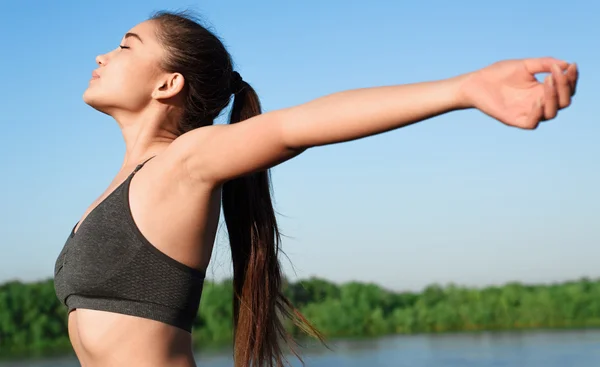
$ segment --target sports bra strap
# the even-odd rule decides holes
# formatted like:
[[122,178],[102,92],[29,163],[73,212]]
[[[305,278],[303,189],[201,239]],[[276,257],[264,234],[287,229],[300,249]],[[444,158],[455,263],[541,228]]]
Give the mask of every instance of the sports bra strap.
[[133,172],[134,173],[135,173],[141,169],[148,161],[157,156],[153,156],[149,158],[142,163],[136,166],[136,167]]

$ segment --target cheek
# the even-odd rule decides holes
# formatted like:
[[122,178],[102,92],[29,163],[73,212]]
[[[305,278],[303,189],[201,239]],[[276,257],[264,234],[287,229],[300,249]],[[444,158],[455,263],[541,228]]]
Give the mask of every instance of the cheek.
[[101,78],[91,81],[88,88],[84,94],[84,99],[86,103],[96,105],[96,107],[106,107],[130,110],[139,110],[146,106],[151,100],[152,88],[150,74],[146,72],[146,68],[140,66],[136,67],[132,65],[118,64],[115,63],[107,66]]

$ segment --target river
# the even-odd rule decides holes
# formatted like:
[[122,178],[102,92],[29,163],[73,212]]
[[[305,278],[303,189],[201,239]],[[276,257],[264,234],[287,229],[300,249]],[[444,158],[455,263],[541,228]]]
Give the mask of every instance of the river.
[[[400,336],[358,341],[336,341],[331,343],[332,351],[321,348],[311,348],[303,352],[306,367],[329,367],[333,366],[350,367],[501,367],[591,367],[600,366],[600,330],[579,330],[577,331],[539,331],[447,334],[435,335]],[[0,362],[0,367],[75,367],[80,366],[74,358],[61,358],[59,359],[34,360],[15,362]],[[227,354],[210,352],[210,354],[198,353],[196,359],[199,367],[232,367],[232,360]],[[302,366],[294,360],[293,367]]]

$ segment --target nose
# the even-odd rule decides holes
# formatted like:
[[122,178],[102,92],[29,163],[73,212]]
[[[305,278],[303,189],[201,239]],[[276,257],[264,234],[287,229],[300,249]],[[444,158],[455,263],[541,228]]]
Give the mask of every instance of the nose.
[[106,56],[104,55],[100,55],[96,56],[96,63],[100,66],[105,66],[106,64]]

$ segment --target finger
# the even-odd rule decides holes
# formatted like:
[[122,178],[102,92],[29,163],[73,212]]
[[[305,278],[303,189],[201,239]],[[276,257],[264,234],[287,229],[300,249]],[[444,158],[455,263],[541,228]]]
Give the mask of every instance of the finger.
[[523,127],[523,128],[528,129],[536,129],[540,122],[544,120],[544,108],[542,102],[543,97],[539,97],[533,104],[532,109],[527,118]]
[[548,72],[550,72],[553,64],[557,64],[562,70],[566,69],[568,67],[568,63],[565,61],[550,57],[545,57],[541,58],[531,58],[523,60],[526,68],[529,73],[534,74]]
[[557,92],[558,102],[558,107],[561,109],[566,107],[570,105],[571,99],[571,86],[566,75],[562,72],[560,68],[555,64],[552,68],[552,79],[554,83],[555,88]]
[[579,74],[577,65],[574,63],[568,67],[566,75],[571,87],[571,96],[575,95],[578,79]]
[[550,119],[556,117],[558,108],[558,97],[556,88],[553,80],[552,75],[546,77],[544,84],[544,100],[543,104],[544,108],[544,119]]

